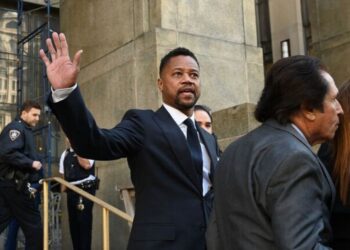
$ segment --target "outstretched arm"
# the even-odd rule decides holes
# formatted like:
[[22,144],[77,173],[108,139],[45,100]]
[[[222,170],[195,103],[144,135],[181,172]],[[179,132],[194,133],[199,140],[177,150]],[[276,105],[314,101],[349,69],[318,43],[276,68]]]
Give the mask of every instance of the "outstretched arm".
[[52,35],[52,39],[48,38],[46,41],[51,60],[47,56],[42,48],[39,53],[41,58],[45,64],[47,71],[47,75],[53,89],[58,89],[67,88],[72,86],[76,83],[79,71],[80,58],[83,51],[79,50],[74,56],[73,61],[69,58],[68,45],[64,33],[57,34],[55,31]]
[[91,164],[90,160],[85,158],[83,158],[79,156],[77,156],[78,161],[80,166],[86,170],[90,169],[93,165],[94,164]]

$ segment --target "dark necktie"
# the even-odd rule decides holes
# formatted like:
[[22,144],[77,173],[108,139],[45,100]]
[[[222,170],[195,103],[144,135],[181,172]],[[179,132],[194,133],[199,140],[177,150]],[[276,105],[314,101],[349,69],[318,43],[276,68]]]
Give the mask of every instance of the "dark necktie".
[[200,144],[198,138],[197,132],[194,126],[194,124],[190,118],[187,118],[184,122],[184,123],[187,127],[187,140],[189,148],[191,152],[192,159],[195,166],[196,170],[201,177],[202,175],[202,154]]

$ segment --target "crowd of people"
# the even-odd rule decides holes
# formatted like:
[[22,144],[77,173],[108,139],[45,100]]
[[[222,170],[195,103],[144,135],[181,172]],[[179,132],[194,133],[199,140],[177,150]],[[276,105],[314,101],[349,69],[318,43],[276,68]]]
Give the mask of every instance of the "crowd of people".
[[[48,103],[68,138],[67,149],[61,154],[60,171],[65,179],[94,194],[99,184],[94,172],[94,160],[111,160],[127,158],[136,195],[135,215],[128,243],[128,250],[175,250],[328,249],[350,249],[346,228],[350,228],[350,218],[346,206],[349,201],[350,167],[350,148],[347,137],[350,127],[350,81],[346,82],[338,89],[332,77],[320,60],[310,56],[294,56],[278,60],[267,73],[264,86],[254,114],[262,125],[235,140],[222,154],[212,129],[212,112],[207,106],[196,104],[201,94],[200,65],[196,55],[187,48],[179,47],[171,50],[162,58],[159,68],[158,88],[162,96],[163,103],[157,111],[133,109],[127,111],[121,121],[110,129],[100,128],[86,107],[77,82],[82,51],[78,51],[71,60],[65,35],[54,32],[51,39],[47,39],[48,55],[40,49],[40,56],[46,67],[47,75],[52,87]],[[19,186],[19,174],[35,175],[42,167],[40,160],[34,155],[30,129],[37,123],[41,108],[35,105],[23,109],[19,119],[8,125],[0,134],[0,144],[9,146],[0,148],[0,231],[4,230],[11,219],[15,218],[25,233],[27,249],[42,249],[42,231],[39,211],[33,204],[32,194],[27,183],[33,183],[25,178]],[[74,249],[91,249],[92,204],[73,192],[67,192],[70,227]],[[322,144],[318,157],[312,146]]]

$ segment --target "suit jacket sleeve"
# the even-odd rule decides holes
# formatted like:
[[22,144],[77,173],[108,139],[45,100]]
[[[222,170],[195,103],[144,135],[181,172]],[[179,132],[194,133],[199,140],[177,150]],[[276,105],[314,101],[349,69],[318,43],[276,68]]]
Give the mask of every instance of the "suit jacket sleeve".
[[121,122],[111,129],[99,128],[96,123],[93,117],[86,107],[80,93],[79,87],[77,87],[66,99],[57,103],[53,103],[51,94],[49,98],[48,103],[70,141],[73,148],[77,154],[85,158],[99,160],[111,160],[120,158],[136,152],[141,148],[144,135],[144,129],[137,111],[129,110],[124,116]]
[[267,209],[268,215],[271,220],[272,227],[276,242],[277,249],[331,249],[320,242],[320,235],[325,227],[323,218],[324,216],[325,203],[323,202],[324,196],[324,192],[322,182],[323,178],[322,171],[314,155],[304,152],[290,154],[290,156],[281,163],[276,172],[272,177],[267,190]]

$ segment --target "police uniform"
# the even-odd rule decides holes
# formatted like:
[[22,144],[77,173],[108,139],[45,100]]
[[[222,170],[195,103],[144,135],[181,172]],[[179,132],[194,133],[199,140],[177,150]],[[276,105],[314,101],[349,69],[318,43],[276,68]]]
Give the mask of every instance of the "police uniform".
[[35,195],[29,184],[37,181],[41,178],[40,172],[32,168],[33,161],[37,161],[40,159],[35,151],[33,129],[21,119],[15,119],[3,129],[0,135],[0,225],[0,233],[6,228],[12,218],[16,218],[24,233],[26,241],[26,249],[35,250],[41,250],[43,241],[42,236],[42,228],[40,212],[35,204]]
[[[67,204],[69,219],[70,232],[74,250],[91,250],[92,217],[93,202],[68,189],[67,191]],[[59,173],[64,174],[65,181],[66,180],[94,196],[98,185],[98,181],[95,175],[95,165],[93,160],[89,160],[92,167],[87,170],[80,166],[78,160],[77,156],[71,148],[63,152],[61,156]]]

